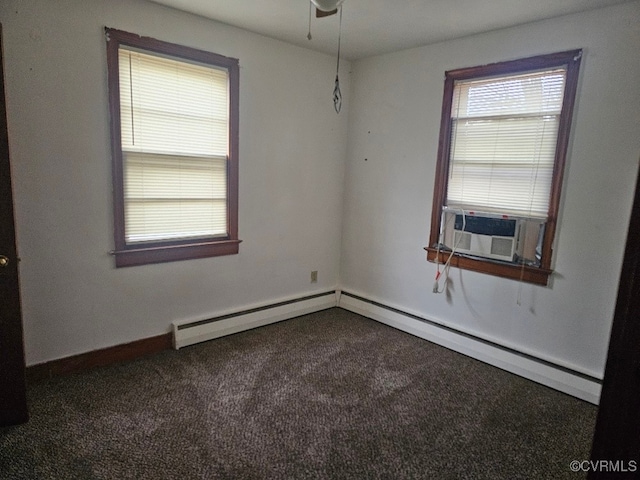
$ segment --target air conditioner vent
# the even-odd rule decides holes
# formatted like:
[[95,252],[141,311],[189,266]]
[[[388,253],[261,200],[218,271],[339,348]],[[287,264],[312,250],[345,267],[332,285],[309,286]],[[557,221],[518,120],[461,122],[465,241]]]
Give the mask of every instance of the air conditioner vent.
[[472,234],[465,232],[461,232],[456,230],[454,238],[454,245],[458,247],[457,249],[468,250],[471,248],[471,240]]
[[513,253],[514,245],[514,239],[512,238],[492,237],[491,244],[491,254],[501,256],[505,256],[512,257]]

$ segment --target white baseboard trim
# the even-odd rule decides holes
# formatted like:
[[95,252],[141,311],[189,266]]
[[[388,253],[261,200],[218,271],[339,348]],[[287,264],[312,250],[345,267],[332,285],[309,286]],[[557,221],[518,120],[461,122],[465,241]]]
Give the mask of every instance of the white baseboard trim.
[[337,291],[338,307],[348,310],[424,339],[536,382],[594,404],[598,406],[602,385],[599,379],[572,370],[535,357],[443,326],[424,318],[418,318],[414,315],[344,291]]
[[336,290],[278,301],[274,303],[255,305],[240,310],[222,313],[207,319],[180,320],[172,322],[173,338],[173,345],[175,349],[266,325],[337,306]]

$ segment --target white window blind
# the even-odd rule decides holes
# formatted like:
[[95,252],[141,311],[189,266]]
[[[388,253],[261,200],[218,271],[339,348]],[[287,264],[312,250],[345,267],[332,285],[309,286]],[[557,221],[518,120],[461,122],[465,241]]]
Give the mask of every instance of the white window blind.
[[451,114],[452,124],[447,205],[460,208],[543,218],[547,216],[552,182],[559,118],[562,108],[566,72],[564,68],[553,70],[478,80],[455,82]]
[[143,53],[119,47],[119,74],[124,187],[125,227],[125,241],[129,243],[217,236],[227,235],[227,163],[229,130],[228,117],[229,113],[228,72],[223,69]]

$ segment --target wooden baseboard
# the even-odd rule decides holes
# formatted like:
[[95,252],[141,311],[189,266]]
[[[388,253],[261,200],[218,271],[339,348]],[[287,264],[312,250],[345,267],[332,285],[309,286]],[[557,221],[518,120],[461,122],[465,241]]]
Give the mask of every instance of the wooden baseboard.
[[171,333],[164,334],[128,343],[105,348],[34,365],[28,366],[26,370],[27,383],[35,382],[57,376],[80,372],[94,368],[133,360],[143,356],[160,352],[172,348],[172,337]]

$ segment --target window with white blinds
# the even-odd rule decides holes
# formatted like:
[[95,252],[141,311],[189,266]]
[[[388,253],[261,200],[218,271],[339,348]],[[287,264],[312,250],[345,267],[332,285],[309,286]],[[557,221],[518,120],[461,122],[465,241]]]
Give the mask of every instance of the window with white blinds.
[[[426,248],[428,261],[445,262],[456,267],[546,286],[552,271],[553,243],[558,220],[565,162],[567,157],[582,51],[578,49],[446,71],[433,196],[429,244]],[[512,262],[463,253],[443,253],[441,247],[449,229],[448,219],[456,216],[445,213],[460,210],[480,214],[485,212],[492,218],[504,216],[517,218],[520,230],[514,237],[515,254]]]
[[451,207],[541,218],[547,218],[555,160],[559,121],[562,108],[567,68],[555,68],[550,70],[490,78],[455,81],[451,112],[451,138],[449,170],[446,204]]
[[229,147],[229,81],[227,69],[142,52],[121,45],[118,51],[124,216],[124,236],[127,244],[159,241],[221,236],[227,236],[228,215],[227,200],[227,162]]

